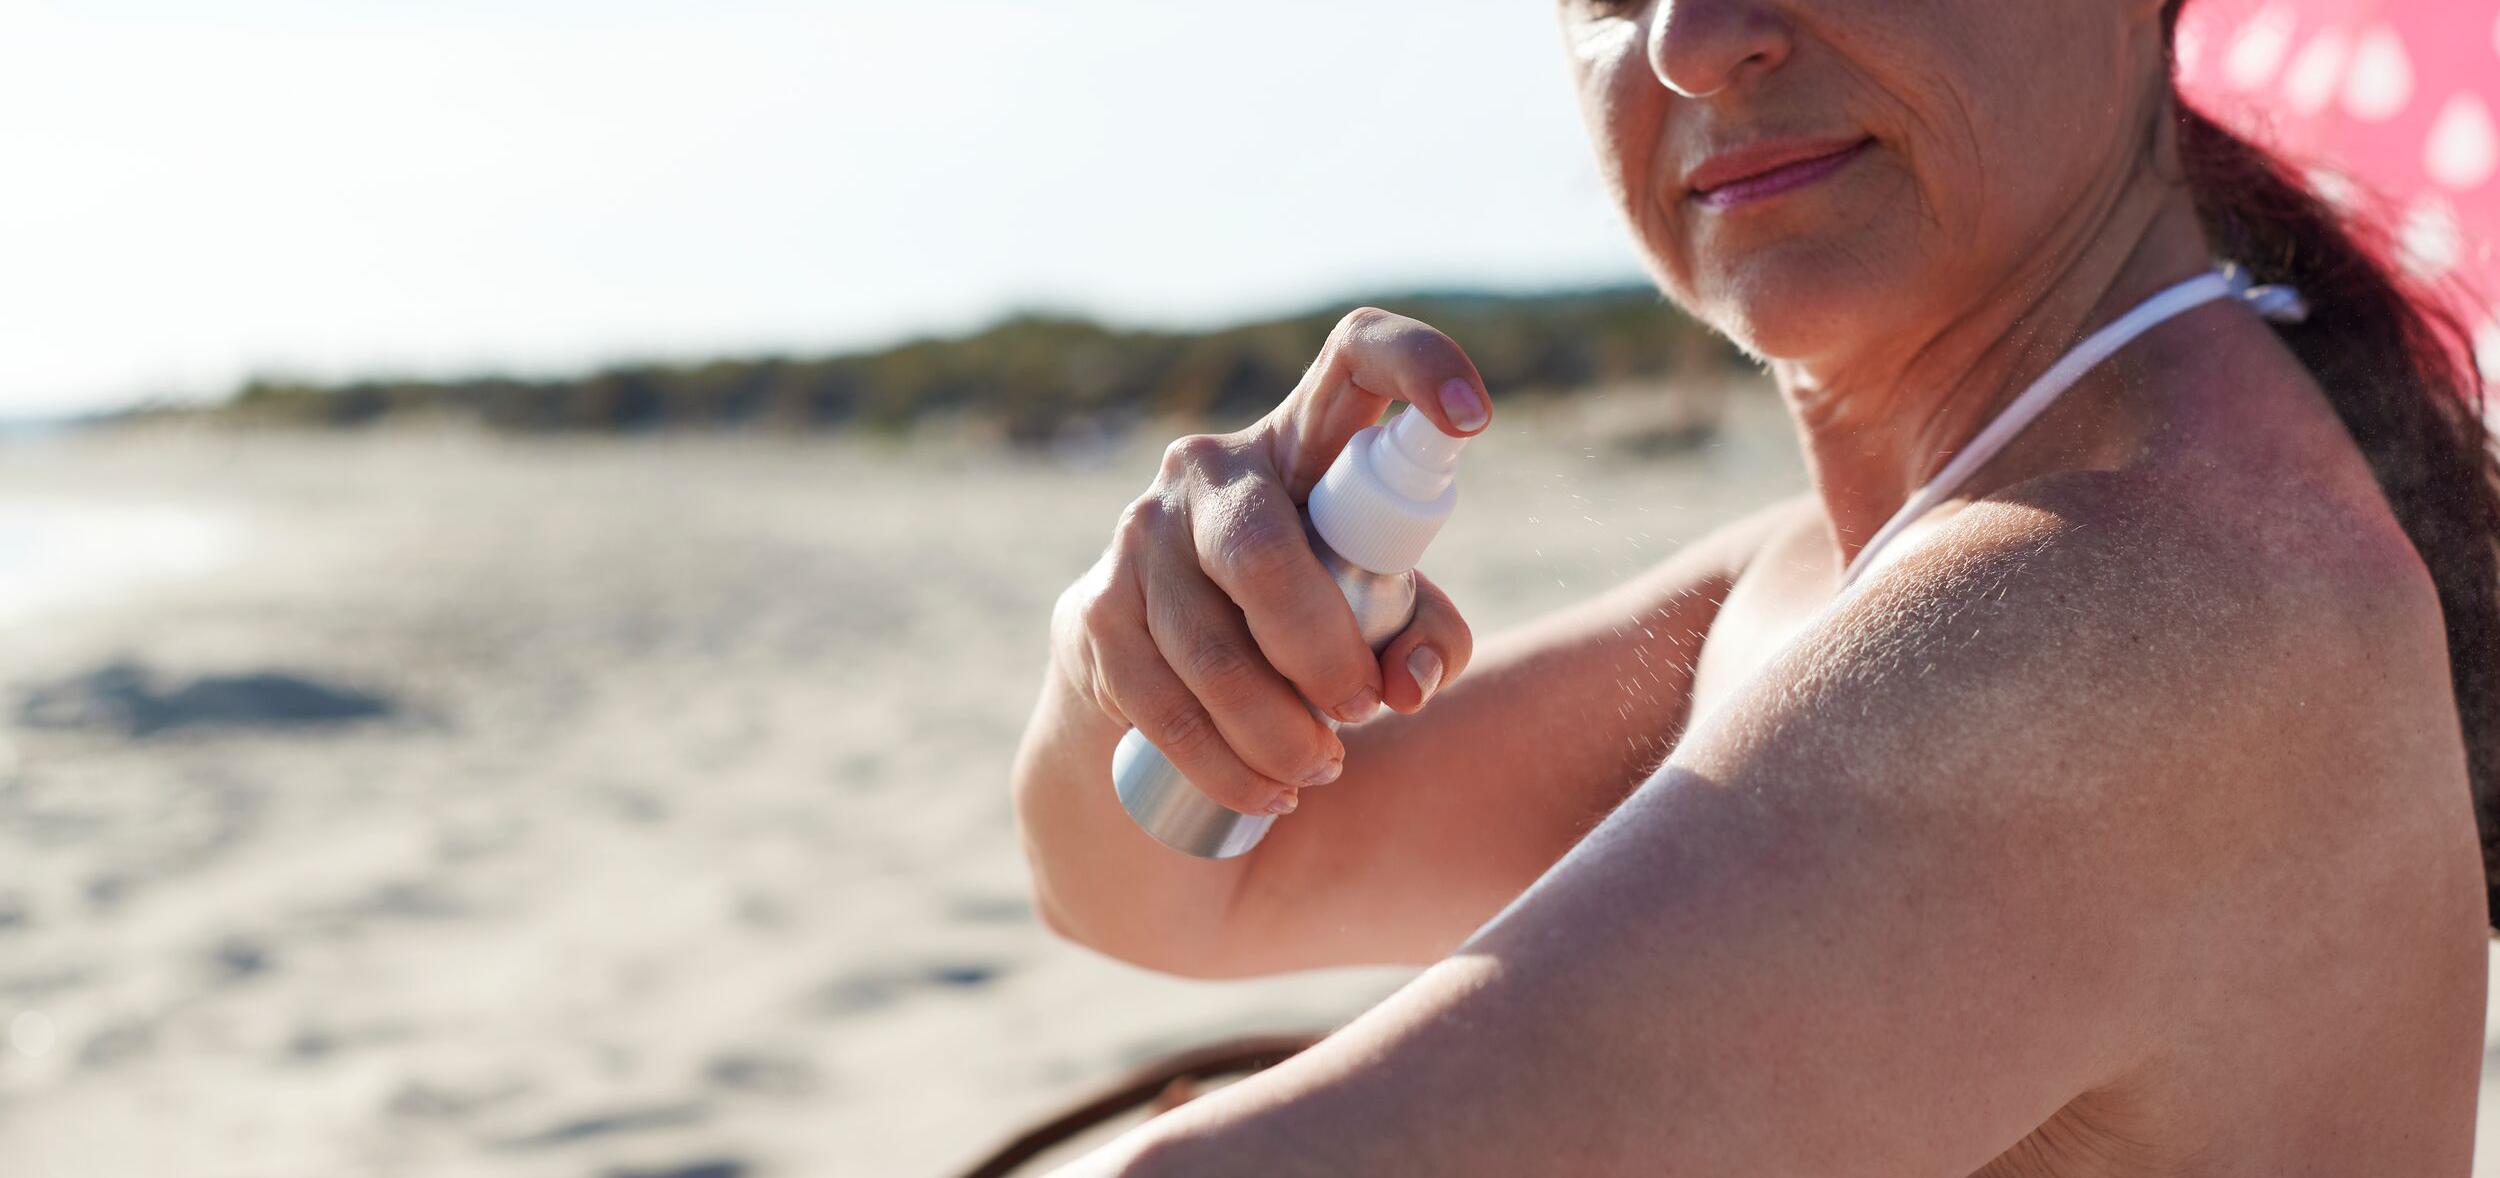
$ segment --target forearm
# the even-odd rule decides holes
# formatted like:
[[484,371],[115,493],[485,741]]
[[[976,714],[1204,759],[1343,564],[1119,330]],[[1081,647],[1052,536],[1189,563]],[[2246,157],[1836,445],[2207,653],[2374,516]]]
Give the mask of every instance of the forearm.
[[1423,1172],[1452,1176],[1622,1172],[1621,1140],[1607,1141],[1613,1122],[1627,1116],[1658,1117],[1659,1111],[1619,1076],[1610,1084],[1583,1067],[1561,1075],[1533,1038],[1534,1026],[1509,1013],[1495,962],[1480,957],[1445,960],[1357,1022],[1292,1060],[1158,1117],[1053,1175],[1059,1178],[1237,1178],[1281,1174],[1321,1177]]
[[1019,834],[1040,914],[1055,931],[1098,950],[1146,967],[1183,974],[1206,973],[1245,859],[1217,861],[1195,858],[1164,847],[1142,832],[1120,806],[1110,781],[1110,758],[1125,728],[1083,699],[1054,671],[1048,673],[1013,770],[1012,792]]
[[[2187,944],[2207,939],[2192,921],[2212,919],[2196,871],[2150,870],[2126,857],[2151,840],[2206,847],[2165,803],[2188,792],[2162,788],[2169,746],[2105,753],[2107,725],[2063,671],[1982,648],[1953,655],[1952,675],[1912,679],[1832,674],[1845,642],[1826,637],[1778,678],[1757,683],[1507,910],[1417,980],[1311,1050],[1153,1121],[1073,1173],[1138,1178],[1267,1174],[1775,1173],[1972,1173],[2076,1100],[2175,1049],[2155,1030]],[[1897,733],[1935,730],[1946,714],[2020,740],[1958,744],[1897,740]],[[1938,615],[1876,600],[1861,615],[1929,621]],[[2035,606],[2014,633],[2061,641]],[[2042,765],[2074,765],[2052,791],[2033,786]]]

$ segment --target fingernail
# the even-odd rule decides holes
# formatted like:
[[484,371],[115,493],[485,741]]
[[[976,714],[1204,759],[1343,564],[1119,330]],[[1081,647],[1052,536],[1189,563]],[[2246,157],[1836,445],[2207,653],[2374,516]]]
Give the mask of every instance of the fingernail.
[[1272,816],[1292,813],[1298,806],[1298,795],[1296,791],[1286,789],[1265,808],[1265,813]]
[[1306,786],[1326,785],[1339,778],[1342,772],[1342,758],[1335,758],[1305,776],[1302,783]]
[[1441,403],[1452,424],[1463,430],[1472,430],[1483,425],[1488,420],[1488,412],[1483,399],[1468,381],[1461,378],[1453,378],[1442,385],[1439,394]]
[[1406,659],[1407,667],[1419,687],[1419,705],[1428,700],[1437,688],[1445,669],[1443,661],[1434,649],[1426,645],[1419,645],[1412,649]]
[[1380,709],[1381,697],[1377,692],[1367,686],[1337,709],[1338,719],[1345,723],[1359,723],[1371,718]]

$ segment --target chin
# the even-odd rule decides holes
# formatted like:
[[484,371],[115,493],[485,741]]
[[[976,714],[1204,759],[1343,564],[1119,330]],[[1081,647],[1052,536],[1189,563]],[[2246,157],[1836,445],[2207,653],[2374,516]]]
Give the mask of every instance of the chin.
[[1909,286],[1890,276],[1869,272],[1861,257],[1847,251],[1790,240],[1720,261],[1695,283],[1692,310],[1757,360],[1805,361],[1854,351],[1872,334],[1890,329],[1898,311],[1910,305]]
[[1771,207],[1720,218],[1666,210],[1646,227],[1651,257],[1673,298],[1759,360],[1811,362],[1855,352],[1869,340],[1910,329],[1941,283],[1917,225],[1905,216],[1905,186],[1843,176],[1840,183],[1796,193]]

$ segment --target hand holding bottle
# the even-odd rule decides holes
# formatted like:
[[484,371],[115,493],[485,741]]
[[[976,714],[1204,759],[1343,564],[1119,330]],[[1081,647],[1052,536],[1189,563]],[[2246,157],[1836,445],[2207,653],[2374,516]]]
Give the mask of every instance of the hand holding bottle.
[[1169,448],[1154,484],[1126,510],[1102,559],[1062,597],[1053,624],[1054,665],[1080,696],[1151,741],[1205,795],[1240,815],[1271,815],[1292,809],[1302,788],[1335,780],[1344,748],[1319,712],[1339,722],[1360,722],[1383,705],[1411,713],[1464,668],[1473,650],[1469,629],[1444,593],[1416,573],[1413,621],[1374,655],[1345,596],[1305,534],[1300,507],[1355,433],[1377,421],[1392,399],[1405,400],[1449,438],[1471,437],[1489,421],[1490,407],[1481,379],[1456,343],[1422,323],[1368,308],[1346,316],[1296,389],[1269,415],[1237,434],[1185,436]]

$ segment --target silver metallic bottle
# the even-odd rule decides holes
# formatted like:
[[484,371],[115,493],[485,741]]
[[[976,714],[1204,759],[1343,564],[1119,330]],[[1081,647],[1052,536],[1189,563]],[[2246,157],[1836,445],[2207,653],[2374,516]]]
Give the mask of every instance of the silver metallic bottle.
[[[1135,728],[1121,739],[1112,761],[1113,781],[1123,806],[1145,831],[1170,848],[1204,858],[1232,858],[1253,848],[1277,818],[1273,815],[1245,815],[1219,804],[1194,787],[1168,759]],[[1365,640],[1376,653],[1412,621],[1416,593],[1411,570],[1394,574],[1376,573],[1348,562],[1315,539],[1315,552],[1350,604]],[[1335,719],[1321,716],[1334,729]]]
[[[1408,410],[1386,424],[1358,432],[1311,493],[1305,518],[1313,549],[1351,607],[1364,639],[1376,654],[1413,620],[1416,594],[1412,567],[1455,505],[1454,464],[1467,439],[1444,435],[1421,414]],[[1149,835],[1174,850],[1205,858],[1231,858],[1247,852],[1263,838],[1278,816],[1245,815],[1221,805],[1198,790],[1150,741],[1134,728],[1122,737],[1112,759],[1112,781],[1123,808]]]

